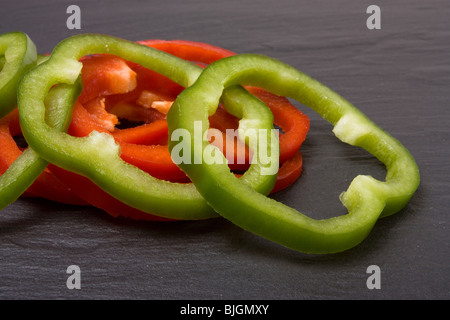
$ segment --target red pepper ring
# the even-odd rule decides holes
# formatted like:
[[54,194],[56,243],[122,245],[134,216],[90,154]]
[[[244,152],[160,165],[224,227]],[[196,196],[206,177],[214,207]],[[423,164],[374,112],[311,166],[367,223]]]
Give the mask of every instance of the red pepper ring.
[[301,152],[297,151],[293,157],[287,160],[281,165],[277,175],[277,178],[274,187],[271,192],[272,193],[278,192],[285,189],[293,184],[300,176],[302,172],[303,164],[303,158]]
[[[22,196],[35,197],[39,197],[62,203],[76,205],[88,205],[88,203],[77,196],[68,187],[55,177],[53,173],[50,170],[46,169],[41,174],[27,190]],[[0,175],[4,173],[8,168],[22,153],[22,151],[13,138],[21,133],[19,122],[19,116],[17,108],[0,120]]]
[[80,195],[83,199],[92,205],[104,211],[114,217],[127,217],[135,220],[158,221],[173,221],[173,219],[169,219],[146,213],[127,205],[106,193],[90,180],[85,177],[63,169],[52,164],[49,165],[51,171],[66,185],[70,187],[73,192]]
[[310,123],[308,117],[297,109],[286,97],[281,97],[260,88],[245,86],[247,90],[268,105],[274,115],[274,123],[282,129],[283,133],[281,133],[279,137],[280,149],[280,163],[283,163],[289,159],[295,157],[298,152],[301,145],[306,138]]
[[235,55],[237,54],[229,50],[205,43],[183,40],[171,40],[149,39],[136,42],[160,50],[161,50],[176,56],[185,60],[208,65],[220,59]]

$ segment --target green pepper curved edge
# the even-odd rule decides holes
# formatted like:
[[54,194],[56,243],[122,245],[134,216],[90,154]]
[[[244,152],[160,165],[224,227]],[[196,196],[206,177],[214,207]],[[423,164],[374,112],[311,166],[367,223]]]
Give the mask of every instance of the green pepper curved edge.
[[[333,132],[341,140],[351,145],[362,147],[385,164],[387,170],[386,181],[379,181],[370,176],[360,175],[353,180],[347,191],[341,194],[340,200],[348,210],[348,214],[323,220],[315,220],[280,202],[255,192],[244,183],[235,178],[225,166],[204,164],[195,166],[186,162],[178,165],[189,176],[199,191],[215,210],[228,220],[245,229],[289,248],[306,253],[335,253],[354,247],[367,237],[378,218],[392,214],[402,209],[407,203],[418,187],[420,179],[418,167],[413,157],[402,144],[367,118],[364,114],[342,97],[322,84],[288,65],[272,58],[259,55],[244,54],[225,58],[213,63],[204,70],[195,84],[183,91],[177,98],[167,116],[169,134],[180,127],[190,130],[193,121],[207,121],[208,114],[212,114],[223,91],[230,86],[243,85],[250,85],[259,87],[276,94],[289,97],[313,109],[334,126]],[[195,102],[196,112],[186,113]],[[169,151],[173,148],[175,142],[169,141]]]
[[0,118],[2,118],[13,110],[16,106],[16,96],[18,84],[24,73],[35,66],[37,62],[37,52],[36,47],[32,40],[24,32],[8,32],[0,35],[0,55],[2,59],[0,71]]
[[[98,34],[85,34],[71,37],[60,42],[54,49],[50,58],[30,71],[22,78],[18,90],[18,107],[23,135],[31,148],[46,161],[87,177],[108,193],[123,202],[142,211],[172,219],[192,220],[212,218],[219,216],[198,192],[193,184],[180,184],[156,179],[139,169],[123,161],[120,157],[120,147],[109,134],[94,132],[88,137],[81,138],[73,137],[46,124],[44,100],[51,87],[57,84],[73,84],[80,74],[82,64],[78,61],[81,57],[89,54],[104,53],[113,54],[151,69],[168,77],[182,86],[187,87],[194,83],[203,69],[194,64],[161,51],[142,45],[115,37]],[[272,127],[273,119],[269,108],[259,100],[240,87],[236,87],[228,106],[230,110],[236,109],[257,110],[259,120],[256,125],[262,127]],[[242,178],[260,193],[268,194],[275,183],[276,173],[271,175],[261,175],[260,165],[252,165]],[[278,157],[278,141],[273,141],[273,155]]]

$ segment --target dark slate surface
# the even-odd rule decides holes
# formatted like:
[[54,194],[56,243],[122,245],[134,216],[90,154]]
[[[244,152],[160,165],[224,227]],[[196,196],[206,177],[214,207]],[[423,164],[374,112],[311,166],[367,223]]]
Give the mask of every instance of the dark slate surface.
[[[344,253],[322,256],[297,253],[255,236],[222,219],[198,222],[146,223],[112,218],[99,210],[58,204],[43,200],[20,199],[2,211],[0,217],[0,299],[446,299],[450,297],[449,221],[450,199],[448,195],[450,123],[450,57],[449,2],[444,0],[360,1],[241,0],[215,1],[202,0],[184,1],[68,1],[52,0],[30,1],[15,0],[2,2],[0,32],[19,30],[27,32],[36,43],[41,53],[48,52],[62,39],[73,34],[91,32],[105,33],[133,40],[153,38],[203,41],[235,51],[267,54],[290,64],[325,83],[352,102],[372,119],[401,141],[414,155],[421,170],[421,186],[409,204],[402,212],[378,222],[369,236],[362,244]],[[304,171],[300,181],[274,197],[315,218],[325,218],[345,213],[337,197],[357,174],[370,174],[382,178],[384,167],[366,152],[340,143],[331,132],[331,126],[307,108],[297,105],[311,117],[311,130],[303,147]],[[381,30],[370,30],[366,28],[367,6],[377,4],[381,9]],[[81,7],[81,30],[68,30],[66,9],[72,3]],[[69,290],[66,286],[68,265],[78,265],[81,270],[81,290]],[[375,264],[381,268],[381,290],[368,290],[366,268]]]

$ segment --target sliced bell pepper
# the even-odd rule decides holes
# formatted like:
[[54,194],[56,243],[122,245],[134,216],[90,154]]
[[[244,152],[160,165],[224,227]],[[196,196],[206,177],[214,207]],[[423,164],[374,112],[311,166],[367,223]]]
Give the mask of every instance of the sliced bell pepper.
[[[340,199],[345,207],[349,210],[349,214],[322,220],[317,220],[253,190],[243,179],[237,179],[226,165],[204,161],[200,164],[180,163],[179,165],[188,175],[199,191],[213,208],[224,217],[239,226],[256,234],[292,249],[310,253],[331,253],[343,251],[355,246],[365,239],[378,219],[401,210],[407,203],[418,187],[420,178],[417,165],[411,154],[401,143],[375,124],[354,106],[327,87],[292,67],[277,60],[265,56],[250,54],[245,54],[226,58],[213,63],[202,72],[195,84],[183,91],[177,98],[167,116],[170,135],[177,130],[186,130],[192,134],[195,123],[199,121],[205,124],[202,130],[208,130],[208,116],[215,112],[220,98],[226,103],[230,89],[238,85],[248,85],[260,87],[281,96],[289,97],[313,109],[334,126],[333,132],[341,140],[351,145],[362,147],[386,165],[387,173],[385,181],[379,181],[370,176],[359,175],[352,182],[346,192],[342,193]],[[207,144],[195,145],[191,140],[191,151],[200,157],[204,154]],[[169,140],[169,148],[172,152],[179,142],[175,140]]]
[[[5,172],[0,177],[0,210],[11,204],[27,191],[44,171],[48,164],[48,162],[41,158],[32,148],[28,147],[9,166]],[[71,105],[73,105],[81,90],[81,84],[80,79],[76,79],[73,85],[68,85],[62,84],[48,89],[50,90],[44,98],[44,108],[47,115],[45,119],[46,123],[57,129],[61,130],[68,127],[70,118]]]
[[301,152],[297,151],[295,155],[291,158],[287,160],[281,165],[277,175],[277,179],[273,189],[272,189],[271,193],[278,192],[285,189],[293,184],[300,176],[302,172],[303,166],[303,158]]
[[[260,88],[249,86],[245,86],[246,89],[268,105],[274,115],[275,124],[282,128],[283,133],[280,137],[280,163],[284,163],[287,159],[292,158],[299,149],[304,140],[309,129],[309,118],[294,106],[284,97],[276,95]],[[189,61],[199,62],[206,66],[216,61],[237,54],[229,50],[205,43],[182,40],[165,40],[151,39],[137,42],[169,53]],[[211,127],[215,127],[217,122],[211,121]]]
[[[88,203],[82,200],[73,193],[68,187],[55,177],[47,167],[26,191],[24,194],[26,196],[39,197],[58,202],[77,205],[88,205]],[[17,109],[15,109],[8,115],[0,120],[0,175],[2,175],[9,167],[22,153],[22,151],[16,143],[13,137],[20,134],[19,117]]]
[[274,115],[274,123],[284,131],[280,135],[280,163],[283,163],[289,159],[295,157],[305,139],[310,125],[308,117],[297,109],[286,97],[281,97],[260,88],[254,87],[245,87],[249,92],[256,96],[268,105]]
[[[116,124],[103,114],[102,118],[106,118],[106,126],[102,125],[102,121],[96,121],[96,116],[92,117],[77,103],[74,109],[72,120],[68,133],[78,137],[86,136],[95,130],[101,132],[110,132],[121,146],[121,158],[157,178],[175,182],[189,182],[187,176],[173,162],[167,148],[167,126],[165,121],[156,121],[147,125],[123,130],[111,130],[109,123]],[[281,166],[272,192],[277,192],[289,186],[300,176],[302,164],[301,155],[289,155],[295,147],[299,148],[305,137],[309,127],[309,119],[285,99],[256,88],[248,88],[272,109],[275,115],[274,122],[280,125],[285,132],[282,136],[283,148],[289,140],[293,140],[284,153],[284,158]],[[155,217],[126,206],[104,192],[87,179],[79,177],[69,172],[63,172],[51,166],[53,172],[66,184],[87,201],[95,206],[100,208],[114,216],[126,216],[137,219],[154,220]],[[112,77],[116,74],[126,74],[124,65],[119,63],[113,63],[114,68],[108,68],[112,63],[106,63],[107,70],[103,70],[103,63],[109,59],[121,59],[107,54],[104,58],[100,55],[89,56],[89,68],[83,69],[86,60],[82,59],[83,65],[82,75],[86,88],[91,86],[91,80],[95,79],[92,88],[101,87],[97,94],[94,89],[89,90],[89,99],[81,98],[87,96],[82,94],[78,100],[85,101],[91,99],[88,103],[94,101],[94,105],[98,105],[98,95],[107,96],[106,100],[113,101],[119,107],[114,110],[120,114],[124,102],[115,100],[111,93],[119,93],[120,90],[108,89],[112,82],[108,71],[112,71]],[[196,42],[176,41],[151,41],[159,44],[158,49],[163,51],[168,48],[171,54],[179,55],[175,48],[181,47],[181,56],[197,61],[208,63],[223,56],[225,50],[209,45]],[[147,79],[152,78],[153,90],[158,90],[157,94],[145,90],[138,80],[137,86],[145,93],[146,101],[141,102],[148,105],[152,102],[170,97],[175,98],[179,91],[179,86],[167,85],[168,79],[157,80],[163,76],[135,65],[137,72],[137,79]],[[209,118],[214,127],[220,129],[224,132],[228,129],[236,129],[238,125],[238,118],[230,115],[223,108],[219,108],[217,112]],[[234,170],[247,170],[249,165],[247,153],[246,160],[241,163],[237,162],[238,151],[231,153],[236,157],[230,166]],[[127,102],[132,102],[132,97],[142,97],[143,93],[129,94],[120,94],[126,97]],[[214,145],[222,145],[226,155],[227,135],[223,135],[223,142]],[[163,88],[164,97],[158,92],[162,89],[155,86],[154,82],[166,84]],[[140,117],[135,115],[132,120],[144,120]],[[101,80],[94,77],[97,73],[101,74]],[[142,76],[142,73],[152,72],[149,76]],[[237,146],[238,140],[230,145]],[[171,92],[166,88],[176,88]],[[97,109],[105,111],[104,106]],[[297,125],[297,132],[292,131]],[[128,76],[124,76],[125,82]]]
[[[82,57],[80,60],[83,64],[82,80],[84,84],[90,84],[84,86],[82,91],[78,99],[78,101],[84,105],[86,103],[101,96],[126,93],[134,90],[137,85],[137,81],[136,72],[129,68],[125,60],[113,55],[105,54],[99,55],[90,55]],[[99,64],[103,67],[98,68]]]
[[[309,126],[309,119],[289,102],[286,98],[277,96],[258,88],[246,88],[269,106],[274,114],[274,121],[276,125],[280,126],[284,133],[280,135],[280,164],[284,163],[288,159],[293,157],[300,147],[306,136]],[[171,41],[155,40],[147,40],[138,42],[189,60],[208,64],[221,58],[236,54],[230,51],[207,44],[197,42],[176,40]],[[122,157],[130,161],[135,160],[140,163],[139,167],[144,169],[143,163],[148,162],[147,172],[152,173],[151,165],[164,159],[171,161],[166,155],[158,160],[156,153],[150,153],[146,157],[142,157],[145,151],[136,146],[127,146],[122,149]],[[90,78],[94,80],[92,87],[97,87],[95,83],[102,83],[103,78],[109,79],[108,69],[97,72],[99,65],[95,60],[100,59],[99,64],[109,59],[108,55],[104,57],[90,56],[90,64],[88,69],[81,72],[87,88],[91,86]],[[223,110],[223,108],[210,117],[211,127],[218,128],[224,132],[229,129],[236,129],[238,125],[238,119],[234,118]],[[178,86],[168,85],[168,79],[157,80],[164,77],[140,66],[136,78],[148,80],[143,84],[152,83],[165,83],[164,88],[177,88],[170,92],[164,92],[175,99],[179,90]],[[87,124],[88,117],[84,116],[82,121],[77,117],[82,115],[75,111],[73,123],[69,129],[69,133],[76,136],[86,136],[95,129],[99,130],[96,124]],[[138,85],[143,92],[134,94],[135,100],[138,95],[142,97],[144,92],[151,96],[145,104],[149,104],[155,100],[161,98],[160,88],[153,87],[157,94],[144,90],[142,86]],[[241,166],[235,161],[230,161],[233,170],[244,170],[248,168],[248,160]],[[122,140],[127,134],[127,130],[117,130],[112,133],[116,138],[120,136],[122,142],[131,142]],[[108,90],[108,84],[113,81],[108,80],[106,84],[101,85],[102,89],[99,93],[108,91],[108,95],[115,90]],[[169,164],[164,164],[177,172],[176,178],[180,177],[179,168]],[[116,69],[113,74],[120,73],[121,68],[119,63],[115,63]],[[123,115],[124,113],[120,111],[123,104],[115,101],[120,106],[114,110]],[[176,181],[162,172],[160,178],[166,176],[168,181]],[[96,73],[102,74],[102,79],[98,80],[94,78]],[[133,116],[133,120],[142,120],[143,116]],[[91,89],[91,98],[95,95],[95,91]],[[136,151],[129,154],[124,149]],[[149,143],[145,143],[141,140],[140,144],[152,144],[153,140]],[[108,106],[109,110],[116,106]],[[112,131],[105,125],[105,129]],[[142,75],[150,72],[148,76]],[[111,100],[115,97],[107,97]],[[138,163],[130,162],[135,165]]]
[[158,221],[172,221],[173,219],[162,217],[144,212],[128,205],[105,192],[89,179],[83,176],[63,169],[50,163],[49,166],[51,170],[60,180],[64,181],[64,184],[70,187],[71,191],[79,195],[87,202],[95,207],[99,208],[114,217],[127,217],[135,220]]
[[[15,119],[16,115],[16,89],[21,78],[29,70],[37,64],[47,61],[48,57],[41,55],[37,55],[35,45],[26,34],[17,32],[0,35],[0,47],[2,69],[0,75],[0,95],[3,99],[0,103],[0,115],[10,114],[2,119],[2,174],[0,178],[0,210],[13,202],[22,195],[27,196],[40,196],[50,199],[72,204],[87,204],[74,195],[51,174],[45,169],[46,163],[32,149],[26,149],[22,154],[12,137],[20,132],[20,128]],[[58,120],[51,116],[47,117],[46,121],[57,127],[63,127],[67,124],[66,113],[60,111],[56,105],[52,105],[48,100],[52,100],[58,104],[72,104],[81,89],[80,82],[76,81],[68,94],[61,98],[61,93],[68,88],[64,84],[57,89],[52,89],[45,102],[46,108],[52,108],[59,118]]]
[[[86,176],[111,195],[123,203],[145,212],[172,219],[203,219],[218,216],[192,184],[173,183],[157,179],[120,159],[120,149],[111,135],[94,131],[87,137],[74,137],[59,131],[46,123],[44,99],[51,87],[61,83],[72,85],[79,76],[83,65],[78,60],[87,54],[107,53],[116,55],[167,76],[183,87],[189,87],[195,81],[203,69],[191,63],[161,51],[128,41],[109,36],[88,34],[70,37],[64,40],[55,47],[49,59],[31,70],[22,78],[18,91],[18,107],[23,134],[30,147],[38,153],[45,160],[70,171]],[[273,116],[267,106],[240,87],[235,87],[232,92],[236,99],[230,99],[227,109],[233,104],[245,104],[252,115],[260,119],[258,124],[273,124]],[[273,187],[276,177],[276,171],[265,175],[260,174],[259,164],[253,164],[242,176],[254,189],[265,194],[269,193]],[[278,138],[269,140],[272,146],[271,156],[275,158],[278,169]],[[246,120],[246,114],[240,122],[250,127],[252,123]]]
[[[72,120],[68,133],[74,136],[80,137],[87,136],[94,130],[101,132],[110,132],[116,140],[121,146],[121,158],[127,162],[140,168],[155,177],[174,182],[187,182],[188,178],[185,175],[172,160],[167,148],[167,125],[165,120],[157,121],[141,127],[130,128],[125,130],[119,130],[109,131],[109,125],[105,125],[95,117],[91,117],[88,111],[83,108],[78,102],[74,108]],[[243,171],[249,168],[249,159],[248,148],[238,148],[239,142],[235,136],[229,136],[222,134],[223,140],[212,142],[227,155],[231,157],[230,162],[230,168],[233,170]],[[223,125],[231,120],[229,115],[223,111],[217,113],[210,117],[210,122],[215,123],[214,128],[221,128],[222,131],[230,130],[234,131],[234,123]],[[282,140],[297,146],[297,152],[303,137],[307,129],[305,117],[300,112],[301,119],[298,121],[303,125],[302,133],[295,136],[296,140],[292,142],[288,139]],[[300,113],[297,112],[289,112],[289,107],[276,113],[276,117],[281,117],[287,118],[290,114],[292,120],[299,120],[294,117]],[[227,146],[233,146],[235,151],[231,152],[227,152]],[[275,189],[281,190],[280,186],[288,187],[284,182]],[[282,171],[288,174],[287,169],[293,167],[287,167]],[[291,151],[292,147],[289,147],[284,155]],[[288,159],[283,159],[282,167]],[[296,176],[293,171],[291,177]],[[278,123],[277,118],[273,122]],[[281,134],[281,139],[285,136]],[[239,156],[239,151],[243,154]],[[288,158],[293,158],[290,154]],[[287,131],[288,134],[293,131]],[[270,103],[270,99],[266,101]],[[294,169],[298,172],[298,168]]]
[[4,117],[12,111],[16,106],[16,95],[18,83],[25,72],[35,66],[37,62],[37,53],[35,45],[29,37],[25,33],[19,32],[0,34],[0,55],[2,61],[0,71],[0,118]]

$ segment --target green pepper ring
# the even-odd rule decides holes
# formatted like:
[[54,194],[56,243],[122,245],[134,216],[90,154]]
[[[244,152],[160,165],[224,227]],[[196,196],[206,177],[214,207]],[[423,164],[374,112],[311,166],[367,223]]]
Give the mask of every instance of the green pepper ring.
[[[317,81],[298,71],[292,67],[277,60],[259,55],[245,54],[225,58],[211,64],[202,73],[195,84],[183,91],[177,98],[167,116],[169,135],[175,130],[180,129],[192,130],[192,124],[196,121],[208,122],[208,115],[215,112],[220,96],[226,104],[228,96],[226,90],[237,85],[253,85],[279,95],[292,98],[314,110],[334,126],[333,132],[342,141],[365,149],[385,164],[387,170],[386,181],[382,182],[370,176],[359,175],[352,182],[347,191],[341,194],[340,199],[349,212],[341,216],[320,220],[313,219],[283,204],[256,192],[245,183],[235,178],[228,168],[223,165],[203,163],[198,165],[187,163],[179,164],[180,168],[190,177],[197,189],[215,210],[225,218],[244,229],[295,250],[308,253],[331,253],[343,251],[355,246],[368,236],[378,218],[395,213],[404,207],[419,185],[419,172],[415,161],[407,149],[399,142],[371,121],[359,110],[337,94]],[[202,153],[207,146],[204,142],[201,148],[192,148],[193,152]],[[169,141],[169,151],[177,144],[173,141]],[[196,108],[191,108],[195,102]]]
[[37,61],[37,51],[35,45],[27,35],[21,32],[11,32],[0,35],[0,54],[1,58],[0,65],[0,118],[2,118],[13,110],[16,106],[16,94],[18,84],[24,72],[35,66]]
[[[44,160],[70,171],[86,176],[107,192],[119,200],[142,211],[166,218],[188,220],[204,219],[218,216],[192,184],[173,183],[156,179],[139,169],[123,161],[119,155],[120,151],[112,136],[94,131],[90,136],[81,138],[71,136],[47,124],[44,101],[49,90],[56,84],[72,85],[79,77],[82,65],[78,60],[83,56],[96,53],[107,53],[116,55],[165,75],[185,88],[193,84],[203,69],[197,65],[150,47],[114,37],[97,34],[85,34],[71,37],[64,40],[55,47],[49,59],[30,71],[22,78],[18,90],[18,105],[23,135],[31,148]],[[246,124],[271,129],[273,126],[273,116],[267,106],[242,88],[233,88],[233,99],[229,99],[229,108],[233,109],[232,104],[244,106],[247,113],[259,121]],[[275,184],[276,174],[261,175],[259,164],[252,164],[241,178],[261,193],[268,194]],[[272,154],[278,159],[278,139],[272,141]],[[66,88],[60,92],[66,95],[70,94]],[[247,114],[242,114],[244,123]],[[64,112],[59,111],[62,119]],[[50,111],[47,115],[55,115]],[[65,96],[59,96],[62,101]]]

